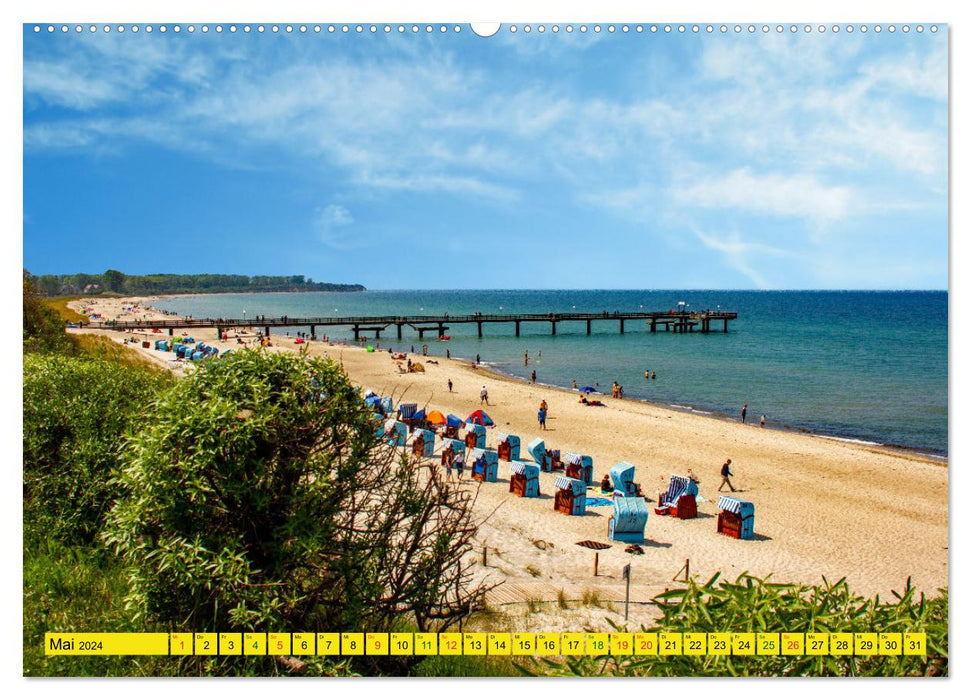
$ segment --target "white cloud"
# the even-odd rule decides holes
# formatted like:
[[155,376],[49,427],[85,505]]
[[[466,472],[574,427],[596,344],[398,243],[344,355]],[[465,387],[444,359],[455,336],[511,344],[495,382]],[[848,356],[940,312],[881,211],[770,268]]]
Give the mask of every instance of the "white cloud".
[[721,176],[716,176],[673,187],[670,195],[686,205],[717,209],[730,209],[779,217],[793,217],[809,219],[818,223],[825,223],[844,218],[850,214],[855,192],[850,187],[826,185],[812,175],[774,173],[759,175],[752,174],[746,167]]
[[346,207],[336,204],[331,204],[315,210],[313,220],[313,225],[320,241],[329,247],[337,249],[347,249],[365,246],[367,240],[362,236],[355,236],[353,231],[348,229],[354,222],[354,218]]

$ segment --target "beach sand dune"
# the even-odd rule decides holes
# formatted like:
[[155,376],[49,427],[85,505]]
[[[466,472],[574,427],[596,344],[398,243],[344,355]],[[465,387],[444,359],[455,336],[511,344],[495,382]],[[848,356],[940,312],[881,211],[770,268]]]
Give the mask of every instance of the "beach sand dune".
[[[354,382],[379,393],[464,417],[482,406],[498,424],[489,430],[488,445],[495,446],[495,431],[519,434],[524,447],[534,437],[543,437],[549,448],[591,455],[597,482],[618,461],[632,462],[650,509],[643,555],[627,554],[617,541],[599,554],[599,576],[593,577],[594,552],[575,544],[585,539],[606,542],[611,507],[589,508],[583,518],[553,512],[553,474],[540,474],[541,499],[521,499],[508,492],[509,464],[500,461],[499,483],[466,486],[479,489],[475,508],[483,522],[474,559],[480,575],[503,584],[490,594],[490,606],[511,610],[530,610],[522,629],[536,629],[537,620],[549,617],[547,629],[558,629],[555,621],[566,615],[575,629],[578,619],[599,629],[604,615],[622,615],[624,588],[621,572],[625,563],[632,565],[632,620],[647,622],[654,614],[647,602],[657,593],[680,585],[672,580],[688,560],[691,573],[705,580],[718,571],[729,580],[744,572],[782,582],[818,583],[846,578],[854,592],[887,597],[910,577],[917,588],[931,594],[948,583],[948,474],[946,462],[918,454],[776,430],[673,410],[641,402],[605,398],[605,409],[580,405],[576,392],[540,386],[498,376],[458,360],[424,361],[425,373],[400,374],[387,352],[366,353],[363,349],[312,342],[308,352],[337,359]],[[727,457],[732,459],[738,497],[755,503],[755,539],[745,542],[716,534],[719,469]],[[653,514],[657,492],[665,490],[669,474],[684,474],[689,467],[701,479],[698,519],[682,521]],[[133,300],[99,300],[88,302],[109,318]],[[543,399],[549,403],[548,432],[539,430],[535,414]],[[276,352],[296,349],[291,338],[274,336]],[[481,405],[478,391],[484,383],[489,389],[489,407]],[[171,366],[165,353],[142,351]],[[208,342],[215,341],[214,331],[195,334]],[[152,300],[139,300],[142,314],[156,313],[143,307]],[[223,347],[238,347],[234,338]]]

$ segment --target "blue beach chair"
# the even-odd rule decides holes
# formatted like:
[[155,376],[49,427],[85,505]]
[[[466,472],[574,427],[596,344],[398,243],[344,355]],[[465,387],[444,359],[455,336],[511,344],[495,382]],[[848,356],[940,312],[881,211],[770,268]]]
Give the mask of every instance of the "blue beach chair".
[[496,435],[497,445],[496,449],[500,460],[513,462],[520,460],[520,440],[519,436],[502,433]]
[[589,485],[594,484],[593,469],[593,462],[592,457],[576,453],[566,453],[566,460],[565,475],[574,478],[578,479]]
[[539,488],[539,467],[534,464],[517,461],[513,461],[510,467],[511,474],[510,479],[510,492],[522,497],[529,498],[534,498],[539,497],[540,493]]
[[622,497],[618,496],[613,499],[613,513],[608,524],[608,538],[615,540],[631,543],[640,543],[644,541],[644,532],[648,518],[648,510],[644,499],[639,497]]
[[579,516],[585,514],[586,500],[586,484],[579,480],[564,476],[557,476],[554,483],[555,492],[554,505],[554,510],[569,515]]
[[719,513],[717,527],[717,532],[737,539],[750,540],[754,538],[754,504],[729,496],[721,496],[718,502]]
[[637,484],[633,481],[634,477],[635,467],[629,463],[625,462],[621,462],[610,468],[610,475],[614,488],[614,494],[624,497],[632,497],[637,496]]

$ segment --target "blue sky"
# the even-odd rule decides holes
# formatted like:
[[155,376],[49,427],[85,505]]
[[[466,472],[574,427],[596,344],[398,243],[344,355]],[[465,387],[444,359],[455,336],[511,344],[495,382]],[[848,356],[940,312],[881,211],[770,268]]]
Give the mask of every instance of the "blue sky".
[[371,288],[938,288],[947,287],[947,32],[929,33],[699,33],[501,33],[486,40],[464,27],[461,33],[231,34],[36,33],[24,28],[24,265],[36,274],[89,271],[304,274],[322,281],[359,282]]

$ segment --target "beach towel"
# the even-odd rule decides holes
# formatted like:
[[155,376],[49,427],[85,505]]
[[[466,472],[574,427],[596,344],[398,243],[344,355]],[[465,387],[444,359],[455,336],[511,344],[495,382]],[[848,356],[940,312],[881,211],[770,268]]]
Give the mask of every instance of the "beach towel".
[[586,503],[587,506],[597,507],[612,506],[614,502],[610,499],[598,497],[591,497],[587,496]]

